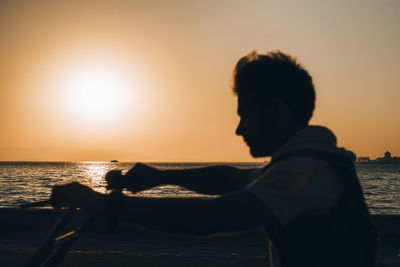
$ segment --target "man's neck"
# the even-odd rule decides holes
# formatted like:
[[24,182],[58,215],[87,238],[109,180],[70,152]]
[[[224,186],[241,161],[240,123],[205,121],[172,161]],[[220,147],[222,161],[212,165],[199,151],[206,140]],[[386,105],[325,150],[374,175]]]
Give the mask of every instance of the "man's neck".
[[305,127],[309,126],[308,125],[300,124],[295,124],[290,127],[286,127],[288,128],[280,133],[284,133],[282,134],[277,139],[276,146],[271,154],[272,157],[281,147],[282,147],[290,140],[291,140],[294,135]]

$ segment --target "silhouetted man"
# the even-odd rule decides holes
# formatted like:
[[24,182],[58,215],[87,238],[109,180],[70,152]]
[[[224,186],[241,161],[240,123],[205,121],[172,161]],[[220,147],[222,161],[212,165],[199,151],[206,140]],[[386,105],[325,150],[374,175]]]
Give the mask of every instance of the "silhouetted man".
[[354,154],[336,146],[336,139],[333,133],[325,127],[307,125],[314,111],[315,93],[312,79],[306,70],[291,57],[280,52],[272,52],[261,56],[254,52],[240,59],[235,68],[233,78],[233,89],[238,97],[238,113],[240,120],[236,133],[242,136],[254,157],[271,157],[271,162],[262,169],[241,169],[225,166],[218,166],[181,170],[160,170],[139,163],[124,175],[117,171],[109,172],[106,176],[109,188],[126,188],[134,192],[165,184],[179,185],[204,194],[219,194],[218,198],[202,199],[157,198],[105,196],[77,183],[53,187],[52,204],[57,207],[71,203],[78,207],[99,213],[115,216],[141,226],[160,231],[183,234],[206,236],[223,233],[230,233],[263,227],[276,248],[279,255],[281,266],[335,266],[372,266],[376,233],[367,209],[353,164]]

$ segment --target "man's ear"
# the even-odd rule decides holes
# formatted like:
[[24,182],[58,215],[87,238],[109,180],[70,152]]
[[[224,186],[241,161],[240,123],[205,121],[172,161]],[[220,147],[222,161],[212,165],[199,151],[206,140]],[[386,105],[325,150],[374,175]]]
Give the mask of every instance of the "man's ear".
[[275,98],[274,100],[273,98],[268,106],[268,112],[270,116],[276,117],[280,117],[284,109],[283,102],[279,99]]
[[[286,115],[292,112],[291,111],[288,105],[282,100],[278,98],[274,98],[276,99],[271,100],[270,110],[271,114],[272,114],[277,117],[281,117],[282,115]],[[289,114],[291,115],[293,114]]]
[[283,122],[287,125],[291,125],[292,128],[298,128],[304,126],[304,125],[305,124],[298,120],[292,109],[291,109],[287,103],[280,99],[274,99],[272,104],[271,102],[271,109],[270,114],[276,118],[278,122]]

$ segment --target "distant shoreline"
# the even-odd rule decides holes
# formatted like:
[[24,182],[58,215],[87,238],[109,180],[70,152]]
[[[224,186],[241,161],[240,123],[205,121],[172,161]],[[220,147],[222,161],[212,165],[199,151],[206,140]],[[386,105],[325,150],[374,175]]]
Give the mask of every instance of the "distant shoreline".
[[400,165],[400,162],[355,162],[356,165]]
[[[132,161],[120,161],[116,162],[104,161],[15,161],[12,160],[8,161],[0,161],[0,164],[27,164],[32,163],[43,164],[56,163],[60,164],[71,163],[75,164],[84,163],[101,163],[118,164],[116,165],[123,164],[135,164],[139,162],[146,164],[173,164],[196,165],[209,165],[236,164],[241,165],[241,164],[245,165],[250,164],[263,165],[269,163],[267,162],[252,161],[238,162],[200,162],[202,161],[194,162],[188,162],[184,161],[182,162],[178,161],[174,162],[154,161],[155,162]],[[400,162],[396,161],[392,162],[372,161],[370,162],[354,162],[355,165],[400,165]]]

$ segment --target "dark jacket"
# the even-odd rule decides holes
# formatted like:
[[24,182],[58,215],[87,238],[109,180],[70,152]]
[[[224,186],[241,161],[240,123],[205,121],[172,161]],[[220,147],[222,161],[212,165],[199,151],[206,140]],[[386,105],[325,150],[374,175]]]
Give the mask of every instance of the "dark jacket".
[[302,214],[293,219],[289,224],[279,228],[272,233],[267,231],[279,254],[280,262],[282,267],[332,267],[357,267],[355,266],[365,267],[374,266],[374,260],[377,236],[377,231],[372,221],[362,193],[361,187],[357,176],[353,162],[348,157],[326,153],[316,150],[298,150],[290,154],[287,154],[283,157],[273,159],[269,167],[285,158],[292,156],[299,155],[318,158],[326,161],[339,173],[345,187],[345,191],[341,200],[326,214],[316,215]]

